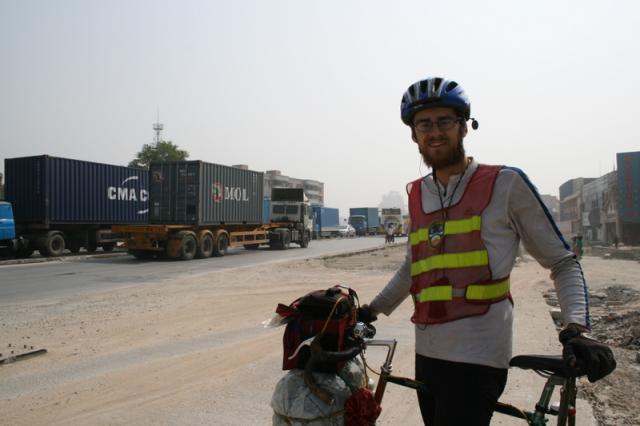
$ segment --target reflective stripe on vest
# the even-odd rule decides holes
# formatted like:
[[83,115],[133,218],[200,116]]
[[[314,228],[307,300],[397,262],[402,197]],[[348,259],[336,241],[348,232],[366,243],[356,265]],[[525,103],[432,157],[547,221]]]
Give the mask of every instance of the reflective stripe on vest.
[[450,285],[438,285],[422,289],[416,296],[416,302],[421,303],[426,302],[445,301],[449,301],[456,297],[464,297],[468,300],[492,300],[501,298],[507,295],[510,290],[510,278],[505,279],[505,280],[490,284],[470,284],[466,289],[462,288],[454,288]]
[[[481,216],[477,215],[466,219],[454,220],[449,220],[445,222],[444,231],[444,236],[448,235],[463,234],[481,230]],[[409,238],[410,244],[413,246],[418,245],[419,243],[428,241],[428,228],[422,228],[414,232],[410,233]]]
[[427,258],[416,261],[411,264],[411,276],[414,277],[425,272],[435,269],[453,269],[489,265],[489,260],[487,250],[478,250],[459,253],[447,253],[431,256]]

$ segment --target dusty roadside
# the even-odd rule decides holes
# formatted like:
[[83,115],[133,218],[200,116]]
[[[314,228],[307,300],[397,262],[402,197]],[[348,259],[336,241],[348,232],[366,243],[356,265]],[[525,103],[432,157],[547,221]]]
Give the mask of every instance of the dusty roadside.
[[[281,375],[281,329],[265,330],[259,324],[271,315],[278,302],[286,303],[311,290],[342,284],[356,288],[362,301],[368,301],[387,281],[404,257],[404,246],[359,255],[299,261],[226,271],[167,284],[130,287],[82,297],[40,301],[36,304],[0,305],[0,352],[5,352],[10,344],[19,351],[24,345],[48,348],[47,355],[0,366],[0,425],[86,424],[213,424],[228,425],[269,424],[271,413],[268,405],[273,387]],[[559,353],[560,348],[543,294],[552,287],[547,273],[534,262],[522,262],[514,271],[514,295],[516,302],[516,320],[515,353]],[[596,398],[596,413],[606,425],[638,424],[616,401],[631,401],[639,392],[640,383],[634,349],[621,349],[624,368],[615,373],[606,383],[584,386],[586,395]],[[377,324],[378,336],[398,338],[399,348],[394,365],[396,373],[411,375],[413,367],[413,332],[408,320],[412,306],[406,301],[391,317],[383,317]],[[587,257],[583,263],[587,280],[593,289],[604,289],[613,282],[640,290],[632,279],[640,270],[638,262],[611,260]],[[421,424],[414,395],[405,389],[392,387],[386,394],[380,424]],[[531,408],[542,386],[542,380],[530,373],[513,372],[504,398],[510,402]],[[579,407],[582,425],[594,424],[587,403]],[[494,424],[504,425],[519,424],[497,414]]]

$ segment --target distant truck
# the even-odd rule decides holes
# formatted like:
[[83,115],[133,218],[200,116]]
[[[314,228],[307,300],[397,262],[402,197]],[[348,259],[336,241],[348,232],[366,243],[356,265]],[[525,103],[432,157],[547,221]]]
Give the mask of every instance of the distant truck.
[[350,213],[348,221],[356,230],[356,235],[376,235],[380,223],[377,208],[369,208],[366,207],[362,208],[350,208]]
[[403,231],[403,225],[402,212],[400,208],[382,208],[380,218],[381,216],[381,233],[385,233],[387,229],[391,226],[393,230],[394,235],[402,235]]
[[[225,255],[229,247],[243,247],[249,250],[256,249],[263,244],[279,249],[287,249],[292,242],[305,249],[309,245],[312,229],[312,211],[302,189],[296,188],[273,188],[269,203],[265,205],[263,195],[263,173],[199,161],[178,161],[151,164],[149,172],[149,196],[150,208],[148,225],[114,226],[114,232],[125,234],[128,252],[138,258],[177,258],[185,260]],[[269,223],[263,222],[263,207],[269,205],[271,213]]]
[[6,202],[2,204],[0,219],[3,229],[0,239],[0,251],[5,256],[9,255],[20,258],[29,257],[37,249],[43,257],[60,256],[66,249],[75,254],[83,247],[91,253],[100,247],[105,251],[112,251],[117,243],[123,241],[123,236],[113,233],[111,227],[115,224],[147,223],[148,209],[147,172],[140,169],[48,156],[39,156],[5,159],[5,194]]
[[335,237],[339,235],[339,209],[337,208],[324,207],[314,206],[313,209],[313,239]]

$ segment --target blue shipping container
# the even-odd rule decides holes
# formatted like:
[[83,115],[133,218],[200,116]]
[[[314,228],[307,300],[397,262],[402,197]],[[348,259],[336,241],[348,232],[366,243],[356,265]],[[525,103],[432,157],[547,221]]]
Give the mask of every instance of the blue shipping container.
[[624,222],[636,223],[640,223],[640,152],[629,152],[627,153],[617,153],[618,199],[618,210],[620,220]]
[[[350,208],[350,216],[365,216],[366,225],[370,233],[371,232],[375,232],[375,230],[379,225],[378,208],[364,208]],[[352,226],[357,229],[356,223],[352,223]]]
[[319,232],[336,231],[339,224],[339,208],[319,207],[312,207],[313,211],[313,226],[314,232]]
[[143,224],[148,222],[148,174],[146,170],[63,158],[40,156],[5,159],[6,200],[12,203],[16,224]]

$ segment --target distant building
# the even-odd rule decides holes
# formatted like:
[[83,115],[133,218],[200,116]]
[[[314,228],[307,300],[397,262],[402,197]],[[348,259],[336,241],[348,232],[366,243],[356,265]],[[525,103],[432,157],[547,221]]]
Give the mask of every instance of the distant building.
[[583,210],[582,197],[582,190],[585,184],[594,180],[596,178],[585,178],[581,177],[572,179],[562,184],[559,189],[559,218],[558,225],[561,229],[565,237],[569,238],[583,233],[582,222],[582,214]]
[[[323,207],[324,205],[324,183],[315,180],[307,179],[300,179],[282,175],[281,170],[269,170],[264,173],[263,191],[264,191],[264,199],[270,199],[271,191],[273,187],[282,188],[304,188],[306,196],[307,196],[311,205]],[[232,165],[232,167],[248,170],[250,168],[245,164]]]
[[540,194],[541,200],[542,200],[555,222],[558,222],[560,219],[560,205],[558,197],[553,195],[545,194]]
[[269,197],[271,193],[271,189],[274,187],[299,188],[303,187],[311,205],[323,207],[324,205],[324,183],[315,180],[307,179],[300,179],[282,175],[281,171],[277,170],[267,170],[264,175],[264,191],[265,197]]
[[583,186],[582,191],[582,233],[585,240],[595,244],[603,244],[608,245],[613,243],[616,235],[621,234],[618,230],[617,204],[616,200],[617,196],[617,172],[613,171],[609,173],[591,181]]
[[610,245],[617,241],[628,245],[640,245],[640,151],[636,152],[617,153],[617,169],[597,178],[578,178],[572,179],[562,184],[559,189],[560,199],[560,216],[558,224],[566,238],[582,234],[586,243]]

